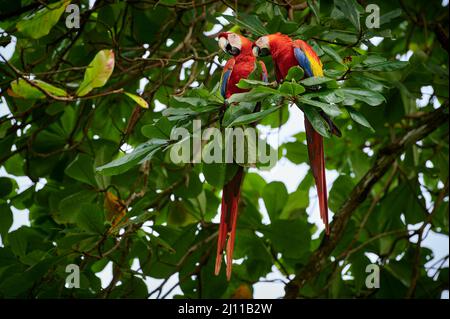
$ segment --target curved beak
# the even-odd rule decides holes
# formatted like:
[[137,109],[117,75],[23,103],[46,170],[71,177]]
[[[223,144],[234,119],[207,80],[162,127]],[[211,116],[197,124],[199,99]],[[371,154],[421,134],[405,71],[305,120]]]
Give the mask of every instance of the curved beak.
[[[264,47],[262,47],[262,48],[256,45],[253,48],[253,54],[257,57],[264,57],[272,54],[269,49]],[[256,51],[257,55],[255,53]]]
[[220,37],[219,40],[219,47],[225,52],[233,56],[235,56],[239,55],[241,51],[239,47],[235,46],[232,45],[228,39],[224,37]]

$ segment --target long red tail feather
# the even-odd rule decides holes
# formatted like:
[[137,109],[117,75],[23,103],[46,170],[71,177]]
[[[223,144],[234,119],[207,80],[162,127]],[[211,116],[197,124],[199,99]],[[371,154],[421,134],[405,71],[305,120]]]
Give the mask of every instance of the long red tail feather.
[[223,188],[221,212],[221,219],[219,229],[215,270],[215,274],[218,275],[220,271],[222,260],[222,256],[226,245],[226,271],[227,279],[230,280],[232,268],[232,261],[238,213],[238,208],[240,196],[240,190],[243,173],[243,169],[240,165],[235,175]]
[[318,133],[314,129],[309,121],[305,115],[305,127],[307,139],[308,152],[311,166],[316,185],[319,201],[320,216],[325,225],[325,231],[328,236],[330,232],[328,220],[328,212],[327,191],[325,171],[325,164],[323,142],[323,137]]

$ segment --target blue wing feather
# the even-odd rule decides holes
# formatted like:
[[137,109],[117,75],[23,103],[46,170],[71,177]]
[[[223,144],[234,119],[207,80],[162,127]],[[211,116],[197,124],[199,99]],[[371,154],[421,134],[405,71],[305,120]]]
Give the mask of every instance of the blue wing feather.
[[294,48],[294,54],[298,63],[302,67],[305,72],[307,77],[311,77],[314,75],[313,74],[310,63],[305,53],[299,48]]
[[224,72],[222,76],[221,89],[221,94],[225,99],[225,95],[226,95],[228,81],[231,74],[231,70],[227,70],[229,71]]

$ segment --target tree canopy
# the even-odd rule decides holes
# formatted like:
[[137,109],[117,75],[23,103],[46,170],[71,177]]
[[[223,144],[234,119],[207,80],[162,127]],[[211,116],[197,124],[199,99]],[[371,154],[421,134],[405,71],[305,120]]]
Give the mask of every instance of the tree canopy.
[[[174,0],[20,1],[0,0],[0,175],[0,298],[167,298],[175,290],[177,298],[252,298],[255,284],[268,281],[269,273],[277,273],[287,298],[439,298],[448,287],[448,254],[440,259],[423,242],[431,233],[448,237],[449,228],[448,197],[448,2],[408,0],[263,1]],[[201,120],[203,127],[246,127],[257,121],[259,130],[273,131],[284,126],[298,106],[325,138],[326,169],[337,173],[337,179],[330,185],[329,206],[333,214],[329,238],[309,217],[317,200],[311,171],[296,182],[297,188],[291,192],[282,181],[267,181],[259,164],[251,165],[243,180],[232,277],[228,283],[224,272],[215,277],[214,269],[221,190],[231,174],[226,164],[174,163],[168,155],[175,142],[170,133],[180,126],[192,131],[193,120]],[[252,78],[239,84],[250,91],[233,97],[234,106],[226,110],[221,124],[218,119],[224,102],[218,90],[223,65],[228,56],[218,50],[217,33],[232,30],[254,40],[265,34],[280,32],[308,42],[323,61],[325,77],[302,79],[303,69],[295,68],[281,85],[276,85],[271,57],[263,58],[269,71],[270,84]],[[305,133],[301,131],[274,146],[279,160],[289,161],[300,169],[308,162]],[[73,264],[80,268],[80,288],[67,288],[67,265]],[[331,137],[318,111],[328,114],[342,131],[342,138]],[[366,286],[368,264],[378,265],[380,284],[375,288]],[[112,280],[103,288],[97,274],[112,262]],[[11,228],[18,215],[29,212],[29,224]],[[261,103],[261,111],[250,115],[256,103]],[[29,182],[26,186],[19,180],[25,176]],[[373,22],[379,12],[379,25]]]

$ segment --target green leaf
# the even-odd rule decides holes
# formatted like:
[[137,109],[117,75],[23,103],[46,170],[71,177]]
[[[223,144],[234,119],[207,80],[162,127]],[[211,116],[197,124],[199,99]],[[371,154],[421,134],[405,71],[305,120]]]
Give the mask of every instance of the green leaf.
[[72,178],[81,182],[89,184],[96,187],[97,185],[95,178],[93,160],[90,156],[81,153],[77,155],[77,156],[68,166],[65,170],[66,175],[70,176]]
[[307,191],[301,190],[299,189],[293,193],[289,194],[288,199],[280,215],[280,219],[292,219],[300,217],[304,217],[306,219],[306,209],[309,204],[309,195]]
[[374,91],[355,88],[343,88],[339,90],[345,95],[346,99],[345,103],[346,105],[350,105],[354,104],[354,101],[357,100],[361,101],[372,106],[376,106],[386,101],[385,100],[384,96],[379,93]]
[[322,48],[322,50],[336,62],[340,64],[343,64],[343,61],[341,57],[334,49],[329,46],[324,45],[320,48]]
[[275,249],[283,255],[283,258],[293,258],[299,261],[304,261],[309,252],[311,240],[308,224],[304,221],[300,219],[286,220],[279,219],[274,221],[264,233],[271,241]]
[[409,62],[405,61],[390,61],[378,62],[369,64],[366,59],[363,68],[355,68],[356,71],[360,70],[376,72],[387,72],[394,71],[402,69],[408,65],[409,65]]
[[286,150],[286,158],[288,158],[292,163],[297,164],[306,163],[308,162],[308,158],[307,147],[306,145],[300,142],[296,141],[297,142],[290,142],[283,145],[283,146]]
[[301,108],[315,130],[321,135],[325,137],[330,137],[329,127],[325,120],[323,118],[319,113],[316,108],[311,106],[307,104],[303,104]]
[[313,86],[318,85],[329,82],[334,80],[334,79],[323,76],[319,76],[317,77],[310,77],[300,81],[300,83],[306,86]]
[[347,175],[340,175],[334,182],[329,195],[329,206],[331,210],[335,213],[337,213],[343,204],[347,199],[354,186],[353,180]]
[[357,31],[361,31],[359,12],[359,7],[358,3],[354,0],[334,0],[335,6],[343,13],[344,17],[350,21],[356,29]]
[[237,93],[232,95],[228,100],[229,103],[246,102],[250,103],[251,102],[256,102],[264,100],[264,99],[273,94],[273,92],[277,92],[278,93],[279,92],[275,90],[267,87],[257,87],[250,90],[252,91],[241,93]]
[[64,90],[54,86],[50,84],[40,80],[29,80],[33,83],[40,88],[38,88],[32,85],[25,80],[20,78],[16,81],[11,82],[11,88],[14,97],[19,97],[29,99],[43,99],[47,97],[42,90],[53,95],[60,97],[67,97],[68,93]]
[[17,30],[21,32],[24,36],[36,39],[40,38],[48,34],[53,27],[58,21],[65,10],[66,6],[71,2],[69,1],[65,0],[46,5],[36,13],[31,16],[26,17],[21,20],[17,23]]
[[266,29],[261,21],[257,16],[253,15],[248,15],[240,12],[239,14],[239,18],[233,16],[225,15],[221,16],[224,18],[231,22],[231,23],[239,25],[248,30],[255,36],[262,36],[268,34],[267,30]]
[[237,171],[240,165],[228,163],[203,163],[203,167],[202,171],[204,175],[206,180],[209,184],[218,188],[222,188],[227,182],[233,178]]
[[77,215],[80,210],[80,203],[92,203],[97,196],[96,192],[88,190],[81,190],[81,191],[71,194],[60,201],[58,207],[58,212],[55,212],[52,214],[56,222],[61,223],[74,223]]
[[13,191],[13,182],[10,178],[4,177],[0,177],[0,198],[6,197],[8,195]]
[[308,6],[311,10],[319,23],[320,25],[320,3],[319,1],[311,0],[307,0]]
[[109,163],[99,167],[95,170],[104,175],[117,175],[122,173],[126,171],[135,166],[143,160],[150,160],[153,155],[164,146],[167,145],[167,140],[159,139],[154,138],[145,143],[140,145],[130,153],[126,154],[123,156]]
[[237,85],[236,86],[242,89],[250,89],[254,87],[261,86],[268,86],[271,84],[263,81],[246,79],[241,79]]
[[320,102],[299,96],[296,100],[304,104],[315,106],[320,108],[327,114],[333,117],[340,115],[341,113],[340,109],[335,105],[333,104]]
[[356,122],[368,128],[373,132],[376,132],[368,121],[361,113],[357,111],[353,108],[349,106],[347,106],[346,109],[348,112],[351,118]]
[[299,66],[294,66],[290,68],[287,75],[285,79],[285,81],[289,81],[289,82],[293,80],[299,81],[300,80],[304,77],[304,70]]
[[222,125],[226,127],[230,125],[233,121],[242,116],[250,114],[254,111],[256,103],[252,103],[240,102],[239,105],[235,106],[228,107],[225,112],[223,116],[222,123]]
[[113,71],[115,62],[114,55],[114,51],[105,49],[98,52],[94,58],[88,66],[87,70],[85,71],[84,78],[77,91],[77,96],[84,96],[95,88],[101,87],[105,85],[111,75]]
[[13,223],[13,215],[11,210],[9,206],[5,204],[0,204],[0,235],[2,239],[3,243],[4,243],[9,230]]
[[330,90],[321,90],[317,92],[305,94],[301,96],[305,98],[311,100],[312,98],[317,97],[322,101],[326,103],[333,104],[342,103],[345,99],[345,95],[338,89],[334,89]]
[[124,94],[130,98],[134,101],[139,105],[144,108],[148,108],[148,103],[141,97],[137,95],[131,93],[125,92]]
[[262,196],[271,221],[272,222],[279,218],[280,213],[285,205],[288,198],[288,193],[285,185],[281,182],[271,182],[265,186],[262,192]]
[[230,127],[233,126],[243,125],[259,121],[264,118],[268,115],[274,112],[279,109],[279,107],[275,107],[264,111],[248,114],[242,115],[233,120],[228,126]]
[[206,98],[196,97],[188,97],[172,96],[172,98],[178,102],[191,105],[192,106],[205,106],[208,104],[208,100],[204,99]]
[[284,82],[280,85],[279,90],[279,92],[283,93],[290,96],[296,96],[304,92],[305,90],[305,88],[299,84],[298,84],[294,82]]
[[78,213],[75,217],[74,222],[82,229],[88,232],[93,233],[102,234],[105,228],[104,223],[104,213],[97,205],[85,203],[82,203],[80,209]]

